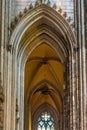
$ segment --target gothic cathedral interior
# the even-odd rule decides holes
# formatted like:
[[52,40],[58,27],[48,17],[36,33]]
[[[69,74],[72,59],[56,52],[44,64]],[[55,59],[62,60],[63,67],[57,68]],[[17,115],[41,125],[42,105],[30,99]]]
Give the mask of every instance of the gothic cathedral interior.
[[87,90],[86,86],[87,80],[86,76],[87,68],[86,54],[87,50],[87,0],[0,0],[0,130],[87,130]]

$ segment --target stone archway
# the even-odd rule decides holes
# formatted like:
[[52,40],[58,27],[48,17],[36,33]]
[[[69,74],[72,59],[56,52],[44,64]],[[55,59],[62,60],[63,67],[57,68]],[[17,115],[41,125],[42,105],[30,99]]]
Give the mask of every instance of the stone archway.
[[[76,54],[74,50],[75,50],[76,44],[75,40],[74,35],[69,25],[65,19],[57,12],[53,9],[45,5],[40,5],[28,12],[19,23],[15,29],[14,30],[11,37],[10,44],[12,47],[12,53],[8,55],[9,60],[8,62],[12,64],[12,74],[9,74],[10,78],[11,78],[12,84],[14,87],[11,92],[12,96],[11,100],[13,105],[12,106],[11,117],[13,117],[13,121],[11,124],[11,128],[14,130],[15,128],[15,112],[16,96],[17,98],[18,104],[18,109],[17,113],[19,113],[20,118],[18,122],[18,129],[24,130],[24,70],[26,62],[29,56],[34,49],[38,46],[44,43],[45,43],[53,48],[58,55],[60,59],[62,64],[64,64],[65,72],[65,85],[64,89],[65,93],[64,104],[64,125],[63,129],[70,129],[70,130],[75,128],[75,121],[76,117],[75,112],[76,105],[75,98],[75,88],[77,81],[76,79],[75,81],[75,73],[77,61],[76,60]],[[67,119],[66,115],[70,115]],[[40,28],[38,29],[34,29],[35,27]],[[69,111],[68,112],[67,107],[69,107]],[[68,123],[68,126],[65,125]],[[17,93],[16,95],[16,91],[17,89]]]

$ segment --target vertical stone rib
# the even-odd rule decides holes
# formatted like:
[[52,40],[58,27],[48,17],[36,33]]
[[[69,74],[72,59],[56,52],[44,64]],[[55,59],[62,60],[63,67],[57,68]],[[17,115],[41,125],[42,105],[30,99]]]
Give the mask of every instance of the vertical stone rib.
[[77,88],[76,83],[76,79],[77,81],[76,76],[76,61],[75,52],[73,52],[72,61],[72,78],[71,76],[72,80],[72,101],[73,113],[72,112],[73,116],[73,130],[76,130],[76,110],[77,112],[76,107],[76,86]]
[[83,122],[84,120],[83,124],[84,130],[86,130],[87,129],[86,126],[87,121],[86,116],[87,118],[86,113],[87,115],[86,111],[87,112],[86,110],[87,106],[86,105],[87,101],[86,94],[87,96],[86,82],[86,51],[85,46],[86,48],[85,42],[86,38],[85,40],[85,19],[84,14],[85,16],[84,12],[85,8],[84,9],[85,4],[84,6],[84,0],[81,0],[81,19],[82,17],[81,23],[82,21],[82,27],[81,25],[82,29],[82,64],[83,62],[82,66],[83,70],[82,68],[83,73],[82,77],[83,87],[83,103],[84,107],[83,112]]
[[1,81],[1,39],[2,33],[1,35],[2,31],[1,33],[2,28],[1,30],[2,26],[2,1],[0,0],[0,130],[3,130],[3,126],[4,116],[4,110],[3,105],[4,99],[2,86]]
[[77,85],[76,90],[77,88],[76,93],[76,105],[77,109],[76,116],[76,129],[79,130],[80,130],[80,117],[79,119],[80,115],[80,89],[79,85],[80,87],[79,82],[80,84],[79,79],[79,63],[80,65],[79,60],[79,53],[77,51],[76,58],[76,80],[77,78],[76,83],[76,87]]
[[59,121],[60,125],[59,130],[63,130],[63,113],[60,113],[60,123]]
[[70,128],[68,129],[73,130],[73,124],[72,117],[73,119],[72,114],[72,110],[73,112],[72,107],[72,87],[71,76],[72,72],[71,69],[72,71],[71,64],[71,57],[69,57],[69,83],[70,91],[69,89],[70,95]]
[[[1,80],[0,81],[0,130],[3,130],[3,126],[4,114],[3,103],[4,99],[3,92],[1,84]],[[0,77],[1,78],[1,75]]]
[[64,119],[63,120],[63,130],[68,130],[68,129],[72,130],[72,100],[70,100],[72,96],[71,97],[72,94],[70,90],[71,90],[71,85],[70,87],[71,83],[70,85],[71,79],[71,67],[70,69],[71,65],[71,62],[69,62],[68,58],[65,64],[65,77],[64,75],[65,79],[65,83],[64,94],[64,98],[63,107],[64,105],[63,109],[64,113],[63,114]]
[[79,66],[79,70],[80,74],[79,72],[80,76],[79,79],[80,85],[79,83],[80,87],[80,109],[79,107],[81,115],[80,115],[79,119],[80,117],[80,123],[81,121],[80,125],[80,129],[82,130],[86,130],[87,129],[86,126],[86,107],[87,109],[86,102],[86,90],[87,92],[86,87],[86,60],[85,62],[86,58],[85,45],[85,28],[84,24],[85,24],[84,20],[85,22],[84,18],[85,20],[84,15],[84,9],[85,11],[84,4],[84,0],[79,0],[77,1],[78,9],[78,16],[77,14],[78,20],[78,29],[77,31],[79,32],[77,33],[78,35],[79,52],[79,58],[80,62]]

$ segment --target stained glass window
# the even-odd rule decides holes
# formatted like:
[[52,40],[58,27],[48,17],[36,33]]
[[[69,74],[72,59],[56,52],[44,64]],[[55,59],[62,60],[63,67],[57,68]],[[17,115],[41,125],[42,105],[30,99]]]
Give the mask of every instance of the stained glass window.
[[49,114],[51,113],[46,112],[44,112],[39,116],[38,121],[38,126],[37,130],[55,130],[54,127],[54,118]]

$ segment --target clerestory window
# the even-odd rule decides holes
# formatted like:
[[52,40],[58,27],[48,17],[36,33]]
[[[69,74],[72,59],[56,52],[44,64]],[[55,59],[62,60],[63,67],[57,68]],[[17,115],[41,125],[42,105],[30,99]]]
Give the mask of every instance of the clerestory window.
[[55,130],[54,125],[54,118],[49,114],[51,113],[49,113],[45,111],[46,112],[41,113],[41,114],[38,118],[38,123],[37,130]]

